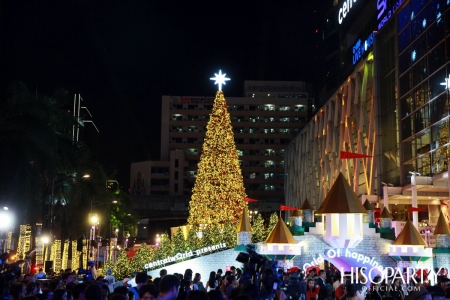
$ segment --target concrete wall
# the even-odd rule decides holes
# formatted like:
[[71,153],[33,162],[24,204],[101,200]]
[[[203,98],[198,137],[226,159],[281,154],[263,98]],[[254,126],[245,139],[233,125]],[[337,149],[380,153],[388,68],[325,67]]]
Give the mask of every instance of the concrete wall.
[[[239,252],[232,249],[231,249],[182,262],[147,272],[154,278],[159,277],[159,271],[164,268],[168,271],[168,274],[179,273],[184,274],[184,271],[189,268],[195,273],[200,273],[204,283],[207,280],[211,271],[216,271],[220,268],[225,272],[227,266],[242,267],[242,264],[235,260]],[[392,243],[392,241],[373,236],[365,236],[364,241],[354,248],[348,250],[371,258],[379,264],[385,267],[397,267],[396,262],[388,256],[389,252],[389,247]],[[314,234],[307,234],[303,236],[295,236],[297,242],[301,243],[301,255],[294,260],[293,265],[302,268],[305,263],[311,263],[314,258],[318,258],[319,254],[325,259],[328,249],[334,249],[324,242],[322,235]],[[351,266],[358,267],[372,267],[368,264],[363,264],[355,259],[350,258],[346,260]],[[256,244],[256,250],[259,254],[262,243]],[[345,254],[345,249],[341,249],[343,257]],[[319,266],[323,267],[323,263]]]

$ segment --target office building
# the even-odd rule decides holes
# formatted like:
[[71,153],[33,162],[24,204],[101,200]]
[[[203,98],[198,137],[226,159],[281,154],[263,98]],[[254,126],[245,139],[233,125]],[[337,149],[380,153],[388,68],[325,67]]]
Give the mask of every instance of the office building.
[[[330,187],[340,172],[344,174],[356,194],[363,200],[368,199],[381,207],[387,205],[395,220],[401,222],[412,218],[417,227],[418,221],[426,227],[435,225],[441,208],[448,217],[446,206],[449,195],[448,157],[449,149],[449,72],[448,68],[450,43],[450,17],[449,1],[402,0],[360,1],[330,1],[334,6],[335,19],[343,21],[339,26],[350,20],[347,33],[341,28],[334,29],[343,33],[339,36],[346,38],[348,47],[341,47],[339,54],[345,56],[351,48],[353,69],[348,76],[344,69],[339,76],[344,76],[328,101],[301,131],[286,150],[286,205],[299,206],[307,197],[318,209]],[[340,151],[367,155],[372,157],[361,159],[341,159]],[[422,212],[411,212],[411,206],[421,208]],[[363,13],[354,15],[355,9]],[[339,18],[345,12],[345,18]]]

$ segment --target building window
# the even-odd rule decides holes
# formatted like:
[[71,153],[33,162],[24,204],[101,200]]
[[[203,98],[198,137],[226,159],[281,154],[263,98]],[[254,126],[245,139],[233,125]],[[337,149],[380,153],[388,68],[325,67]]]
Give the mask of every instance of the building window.
[[256,173],[250,173],[249,178],[251,179],[255,179],[256,177]]
[[178,192],[178,183],[175,183],[174,186],[174,192]]
[[238,150],[238,156],[243,156],[243,151],[242,150]]
[[273,190],[271,191],[275,190],[275,186],[273,185],[266,185],[268,184],[264,185],[264,189],[267,190]]
[[174,178],[176,180],[178,180],[178,171],[175,171]]
[[179,160],[177,159],[175,159],[175,167],[178,168],[179,162]]

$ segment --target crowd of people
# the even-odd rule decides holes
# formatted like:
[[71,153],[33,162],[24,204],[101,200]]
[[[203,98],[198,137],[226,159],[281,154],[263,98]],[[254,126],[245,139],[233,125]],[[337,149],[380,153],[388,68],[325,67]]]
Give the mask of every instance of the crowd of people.
[[223,270],[212,271],[206,281],[202,281],[201,275],[188,269],[182,274],[175,273],[169,275],[165,269],[161,270],[158,278],[152,278],[145,272],[136,273],[133,277],[117,283],[110,269],[106,270],[106,276],[99,276],[92,280],[85,276],[83,281],[79,275],[70,269],[51,277],[46,275],[41,268],[35,275],[29,274],[19,276],[9,284],[9,290],[8,299],[13,300],[258,300],[273,299],[284,300],[289,299],[304,300],[443,300],[450,297],[450,279],[445,276],[438,276],[438,281],[436,285],[424,285],[416,280],[407,286],[401,279],[389,280],[383,280],[377,275],[369,284],[364,282],[362,274],[340,273],[313,269],[305,275],[301,270],[288,274],[280,272],[275,280],[271,281],[272,289],[269,293],[263,292],[263,288],[248,280],[239,268],[232,267],[223,274]]

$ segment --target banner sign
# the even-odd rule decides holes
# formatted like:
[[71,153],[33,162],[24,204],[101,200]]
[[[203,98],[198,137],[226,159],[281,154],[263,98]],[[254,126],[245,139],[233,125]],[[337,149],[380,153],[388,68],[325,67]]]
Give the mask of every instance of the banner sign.
[[152,267],[162,266],[166,264],[176,262],[180,260],[188,259],[193,258],[199,256],[203,254],[208,254],[209,252],[221,249],[226,248],[226,243],[219,243],[219,244],[211,246],[205,247],[195,250],[186,251],[183,253],[177,253],[176,255],[172,256],[168,256],[168,257],[164,259],[151,262],[144,265],[144,268],[147,269],[154,268]]

